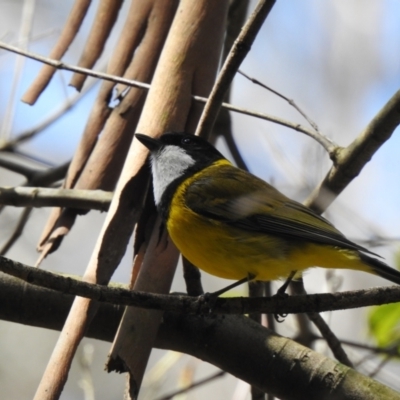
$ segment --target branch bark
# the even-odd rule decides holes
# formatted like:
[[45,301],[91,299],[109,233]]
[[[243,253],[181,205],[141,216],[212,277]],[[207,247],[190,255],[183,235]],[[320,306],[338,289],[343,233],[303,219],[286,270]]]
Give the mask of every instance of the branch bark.
[[[267,393],[271,393],[284,400],[320,399],[367,400],[400,400],[400,394],[385,386],[290,340],[277,335],[246,317],[240,316],[191,315],[166,312],[157,335],[155,346],[164,349],[169,349],[189,354],[215,365]],[[0,319],[51,329],[60,330],[73,300],[73,296],[24,284],[21,280],[0,274],[0,303],[5,306],[0,308]],[[101,304],[98,311],[86,333],[88,337],[108,341],[112,341],[123,311],[122,307]]]
[[335,162],[334,164],[324,179],[312,193],[304,204],[321,214],[357,175],[358,176],[362,169],[375,153],[391,136],[400,123],[400,90],[398,90],[353,142],[347,148],[338,148],[336,152]]
[[107,211],[113,196],[113,192],[107,192],[99,190],[56,189],[48,188],[25,187],[3,188],[0,187],[0,204],[5,205],[10,205],[16,207],[67,207],[88,210],[92,210]]
[[[202,296],[198,297],[183,295],[165,294],[121,288],[108,287],[58,275],[47,271],[27,266],[21,263],[0,256],[0,271],[18,278],[30,284],[78,296],[85,297],[100,302],[108,302],[114,304],[132,306],[149,309],[176,312],[187,314],[206,314],[210,312],[217,314],[282,313],[282,314],[312,312],[321,312],[355,308],[400,302],[400,286],[381,287],[361,290],[342,292],[307,295],[294,295],[287,298],[271,297],[265,297],[249,298],[245,297],[229,298],[218,298],[210,304]],[[154,268],[158,271],[162,268],[161,264],[156,264]]]

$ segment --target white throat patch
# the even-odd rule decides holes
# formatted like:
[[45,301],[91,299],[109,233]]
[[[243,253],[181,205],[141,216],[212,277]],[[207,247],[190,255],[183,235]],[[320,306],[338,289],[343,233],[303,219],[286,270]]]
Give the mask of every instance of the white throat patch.
[[160,203],[163,194],[168,185],[183,174],[183,172],[193,165],[196,161],[181,148],[173,145],[169,145],[159,152],[151,155],[152,172],[153,178],[154,195],[156,206]]

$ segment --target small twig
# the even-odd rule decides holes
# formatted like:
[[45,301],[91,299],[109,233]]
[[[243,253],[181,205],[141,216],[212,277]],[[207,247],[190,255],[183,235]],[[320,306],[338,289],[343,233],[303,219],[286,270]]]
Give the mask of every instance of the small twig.
[[382,360],[381,361],[372,372],[368,374],[369,377],[374,378],[381,370],[391,359],[393,357],[388,356],[384,356],[386,357]]
[[[336,359],[345,365],[354,368],[353,364],[348,357],[341,344],[339,340],[321,316],[316,312],[307,312],[307,316],[314,324],[320,332],[325,339],[328,345]],[[305,290],[302,279],[297,281],[293,282],[291,286],[294,293],[298,295],[306,295],[307,293]]]
[[17,207],[63,207],[91,210],[107,211],[114,193],[98,190],[57,189],[33,187],[16,187],[14,188],[0,188],[0,204],[11,205]]
[[42,121],[35,126],[21,133],[15,135],[15,139],[10,140],[1,144],[0,145],[0,151],[7,151],[11,150],[18,145],[30,139],[40,133],[54,123],[68,111],[72,109],[97,83],[97,80],[93,80],[85,86],[83,91],[79,93],[74,95],[71,99],[68,99],[50,114]]
[[227,373],[224,371],[220,371],[206,378],[200,380],[186,387],[169,394],[169,395],[164,396],[157,399],[158,400],[169,400],[174,398],[174,397],[187,392],[193,389],[210,382],[225,375]]
[[[0,47],[15,53],[35,60],[57,68],[76,72],[97,78],[117,83],[121,83],[130,86],[149,91],[150,85],[148,84],[133,80],[119,77],[109,74],[67,64],[60,61],[41,56],[31,52],[24,51],[14,46],[1,42],[0,43]],[[329,140],[316,134],[315,131],[305,128],[299,124],[295,124],[280,118],[272,116],[267,114],[256,112],[232,105],[224,102],[222,106],[231,111],[251,116],[279,124],[307,135],[315,140],[321,145],[322,145],[332,158],[336,148]],[[208,99],[204,97],[193,95],[191,99],[202,103],[206,103]]]
[[[290,99],[273,89],[256,79],[251,77],[243,72],[239,70],[237,72],[249,80],[253,83],[258,85],[266,89],[287,102],[299,112],[316,132],[320,133],[317,125],[312,119],[307,116],[305,112],[301,110],[299,106],[297,105],[293,99]],[[326,138],[329,140],[331,139]]]
[[[293,123],[283,119],[263,113],[261,113],[249,110],[226,103],[222,103],[222,107],[224,107],[231,111],[237,112],[242,114],[247,115],[265,120],[284,126],[302,133],[312,138],[324,148],[328,152],[330,159],[335,160],[336,152],[338,148],[331,140],[317,133],[313,130],[308,129],[301,125]],[[193,99],[204,103],[207,99],[197,96],[193,96]]]
[[7,241],[0,250],[0,255],[6,255],[9,250],[14,244],[21,235],[27,222],[28,222],[32,209],[32,207],[26,207],[21,214],[17,224],[14,230],[14,231]]
[[[0,256],[0,271],[16,277],[34,285],[98,301],[144,308],[193,314],[210,311],[209,306],[203,299],[184,295],[166,295],[135,291],[89,283],[65,277],[43,270],[27,266],[7,258]],[[287,298],[217,298],[212,309],[213,313],[220,314],[246,314],[254,312],[269,313],[286,313],[319,312],[357,308],[366,306],[388,304],[400,301],[400,286],[393,286],[335,293],[291,296]]]
[[248,19],[234,43],[223,65],[206,104],[197,127],[195,134],[201,136],[207,136],[211,131],[219,111],[225,95],[240,65],[250,50],[253,43],[257,35],[275,2],[275,0],[259,0],[255,9]]
[[309,318],[319,330],[321,334],[325,339],[335,358],[343,364],[353,368],[355,367],[348,357],[341,344],[341,343],[334,334],[328,325],[321,316],[321,315],[315,312],[310,312],[306,314]]
[[[351,341],[344,339],[340,339],[340,342],[344,345],[370,351],[376,354],[384,354],[390,356],[400,357],[400,351],[398,350],[398,346],[394,346],[383,348],[378,347]],[[315,336],[313,340],[327,340],[323,337]]]

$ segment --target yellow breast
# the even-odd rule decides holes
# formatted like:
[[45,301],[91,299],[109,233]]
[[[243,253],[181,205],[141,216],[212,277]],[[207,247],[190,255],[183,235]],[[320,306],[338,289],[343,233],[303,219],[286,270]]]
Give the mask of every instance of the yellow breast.
[[[244,278],[251,274],[259,280],[268,281],[287,277],[291,271],[301,271],[311,267],[317,266],[329,268],[346,268],[364,270],[368,270],[360,261],[356,253],[351,250],[339,249],[335,247],[291,239],[286,239],[282,237],[233,227],[222,221],[205,217],[196,213],[185,205],[185,192],[187,187],[206,170],[203,170],[183,182],[177,189],[172,199],[167,224],[167,229],[173,241],[182,254],[197,267],[213,275],[228,279],[237,280]],[[218,162],[207,168],[218,168]]]

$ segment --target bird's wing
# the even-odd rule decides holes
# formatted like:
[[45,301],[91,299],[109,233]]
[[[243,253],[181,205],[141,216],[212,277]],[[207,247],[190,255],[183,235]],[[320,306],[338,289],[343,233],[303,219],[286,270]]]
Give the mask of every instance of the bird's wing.
[[234,227],[256,232],[280,236],[293,240],[308,241],[371,253],[370,251],[346,239],[331,223],[308,208],[288,198],[270,185],[245,171],[231,166],[225,165],[216,167],[212,166],[201,173],[186,189],[185,200],[187,206],[195,212],[205,217],[223,222]]

